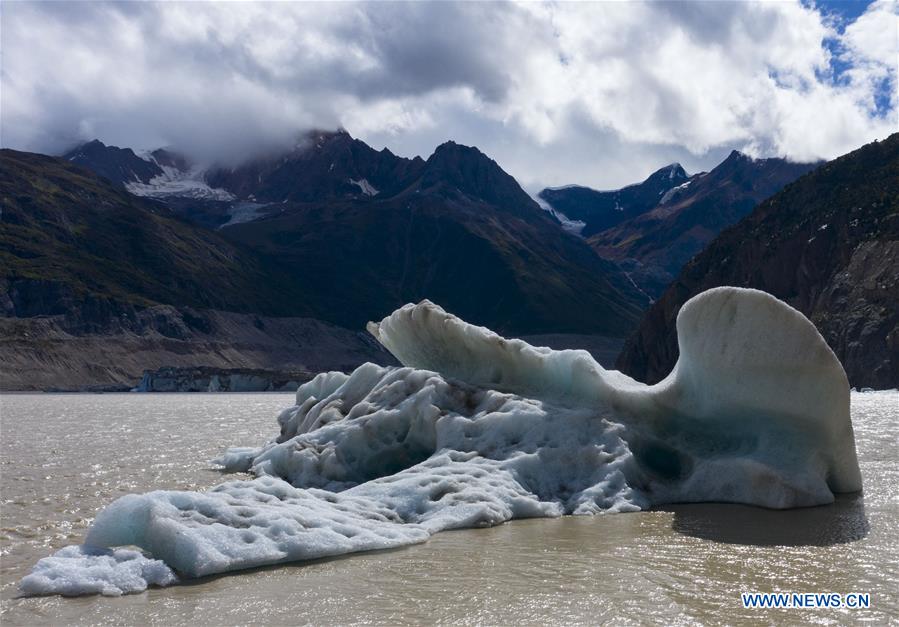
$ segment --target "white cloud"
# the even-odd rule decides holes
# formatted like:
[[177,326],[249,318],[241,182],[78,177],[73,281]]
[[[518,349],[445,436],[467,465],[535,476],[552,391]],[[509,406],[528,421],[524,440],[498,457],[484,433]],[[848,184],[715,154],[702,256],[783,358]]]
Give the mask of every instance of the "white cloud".
[[[301,128],[342,126],[377,147],[386,146],[401,154],[427,154],[446,138],[478,146],[529,187],[577,182],[608,188],[635,181],[666,162],[679,160],[691,171],[709,167],[731,148],[804,160],[832,157],[897,131],[897,21],[895,1],[879,0],[845,30],[811,6],[797,2],[639,3],[312,3],[76,3],[4,3],[2,27],[2,144],[18,148],[54,152],[95,135],[107,142],[138,147],[173,144],[204,158],[239,154],[290,141]],[[849,67],[839,77],[832,77],[833,62]]]

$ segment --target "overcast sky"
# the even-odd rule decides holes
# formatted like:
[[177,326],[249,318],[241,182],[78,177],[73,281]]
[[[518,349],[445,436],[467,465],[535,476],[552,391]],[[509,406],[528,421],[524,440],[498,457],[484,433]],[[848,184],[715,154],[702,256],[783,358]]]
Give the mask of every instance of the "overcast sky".
[[530,190],[573,182],[606,189],[634,182],[664,164],[679,160],[690,172],[710,168],[734,148],[759,156],[786,156],[796,160],[830,158],[897,131],[898,4],[883,0],[875,2],[605,2],[570,4],[448,3],[171,3],[3,2],[0,6],[2,61],[2,146],[57,154],[79,141],[96,137],[107,143],[138,148],[173,145],[200,159],[227,158],[291,140],[303,129],[343,127],[376,148],[387,147],[399,155],[427,157],[445,139],[478,146]]

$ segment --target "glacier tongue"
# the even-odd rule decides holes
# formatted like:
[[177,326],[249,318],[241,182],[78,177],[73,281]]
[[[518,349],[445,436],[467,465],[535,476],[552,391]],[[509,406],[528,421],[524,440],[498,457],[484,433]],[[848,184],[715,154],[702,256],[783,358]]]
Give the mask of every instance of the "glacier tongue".
[[145,184],[139,181],[125,183],[126,190],[135,195],[161,199],[172,197],[181,197],[205,200],[224,201],[233,201],[237,198],[231,193],[223,189],[210,187],[205,180],[205,170],[200,167],[194,167],[187,170],[181,170],[170,165],[158,164],[163,171],[161,175],[155,177]]
[[[497,524],[516,518],[633,511],[664,503],[716,500],[782,508],[830,503],[835,492],[857,491],[861,486],[849,413],[849,388],[841,366],[812,325],[800,313],[761,291],[718,287],[687,302],[677,320],[682,357],[669,377],[655,386],[645,386],[616,371],[606,371],[584,351],[554,351],[503,338],[486,329],[470,325],[426,301],[401,308],[369,329],[405,366],[391,369],[366,363],[351,374],[324,373],[297,389],[296,404],[279,415],[280,435],[260,448],[232,448],[217,461],[229,470],[254,472],[256,480],[227,482],[206,493],[168,491],[122,497],[99,514],[85,541],[95,547],[139,546],[184,576],[199,576],[257,566],[417,543],[440,530]],[[83,555],[70,547],[51,559],[71,558],[68,581],[91,570]],[[44,578],[40,593],[71,593],[78,586],[54,587],[54,579]]]

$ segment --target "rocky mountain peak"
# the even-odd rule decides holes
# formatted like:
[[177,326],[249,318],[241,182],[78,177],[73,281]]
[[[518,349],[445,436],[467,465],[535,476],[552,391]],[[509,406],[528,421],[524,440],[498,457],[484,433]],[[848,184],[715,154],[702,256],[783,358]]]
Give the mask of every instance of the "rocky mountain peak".
[[108,146],[98,139],[94,139],[79,146],[64,154],[63,158],[72,163],[88,168],[118,186],[123,186],[127,183],[147,183],[153,178],[162,174],[163,170],[154,162],[140,157],[130,148],[121,148],[114,146]]
[[661,168],[649,176],[643,183],[659,183],[663,186],[680,184],[688,179],[689,176],[680,163],[675,162],[667,165]]
[[543,212],[532,198],[522,189],[514,178],[503,170],[496,162],[475,147],[459,144],[453,141],[447,141],[436,148],[425,164],[423,173],[418,185],[418,189],[449,196],[460,193],[472,199],[479,200],[520,215],[533,216],[542,216]]

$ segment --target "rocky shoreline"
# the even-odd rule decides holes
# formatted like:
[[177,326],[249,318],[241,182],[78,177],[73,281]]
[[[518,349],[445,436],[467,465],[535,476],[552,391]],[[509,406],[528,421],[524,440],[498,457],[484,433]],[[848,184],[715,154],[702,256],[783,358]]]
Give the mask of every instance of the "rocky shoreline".
[[365,332],[347,329],[310,318],[271,317],[205,309],[180,308],[164,305],[142,307],[100,298],[80,299],[57,294],[51,282],[17,282],[0,292],[0,306],[0,338],[0,391],[120,392],[139,387],[148,372],[153,387],[188,388],[255,389],[279,389],[290,381],[303,382],[307,373],[328,370],[351,371],[363,363],[395,364],[395,360]]
[[300,370],[286,371],[241,368],[235,369],[220,369],[205,367],[184,368],[172,367],[165,367],[155,370],[146,370],[138,385],[131,390],[135,392],[249,392],[294,391],[301,384],[313,378],[315,373]]

